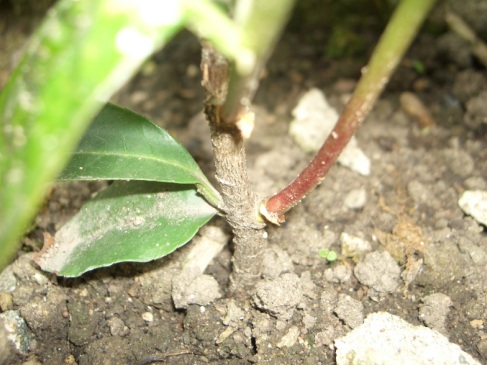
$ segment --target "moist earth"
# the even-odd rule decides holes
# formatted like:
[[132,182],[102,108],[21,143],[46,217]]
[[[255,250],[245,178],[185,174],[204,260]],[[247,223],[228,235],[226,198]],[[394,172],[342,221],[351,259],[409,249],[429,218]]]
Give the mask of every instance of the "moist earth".
[[[484,223],[464,213],[457,202],[465,191],[487,191],[486,99],[487,72],[465,42],[442,25],[440,8],[432,15],[442,31],[422,31],[392,81],[356,136],[358,145],[370,161],[370,174],[361,174],[337,163],[322,184],[288,214],[282,227],[269,226],[263,274],[253,290],[240,296],[227,291],[231,266],[231,244],[226,245],[203,272],[182,273],[184,260],[194,241],[168,257],[146,264],[125,263],[93,271],[73,280],[42,272],[31,260],[43,243],[44,232],[53,235],[91,196],[108,184],[104,182],[55,184],[15,260],[0,276],[0,310],[5,322],[12,324],[17,337],[4,343],[5,336],[0,336],[0,364],[246,364],[336,364],[336,340],[360,326],[369,314],[386,311],[412,324],[432,328],[482,363],[487,363],[487,236]],[[318,88],[339,113],[355,87],[365,57],[330,58],[323,47],[327,34],[316,28],[312,34],[294,20],[274,52],[255,98],[256,128],[247,143],[249,173],[255,189],[262,197],[274,193],[297,175],[312,156],[301,149],[288,132],[294,107],[309,89]],[[184,32],[145,65],[139,74],[115,96],[112,101],[140,112],[168,130],[187,147],[210,179],[214,176],[208,129],[201,113],[204,92],[200,85],[198,40]],[[1,17],[2,51],[11,61],[2,64],[0,79],[2,86],[37,18],[18,15],[18,23],[7,19],[7,10]],[[403,92],[413,93],[430,113],[434,124],[425,126],[418,116],[400,103]],[[215,218],[193,241],[207,239],[230,241],[228,228],[221,218]],[[484,35],[487,29],[475,17],[477,1],[466,2],[474,9],[470,13],[453,0],[449,4]],[[327,261],[322,254],[324,249],[338,252],[338,260]],[[370,50],[378,35],[367,36],[365,42]],[[412,65],[419,61],[425,67],[422,73]]]

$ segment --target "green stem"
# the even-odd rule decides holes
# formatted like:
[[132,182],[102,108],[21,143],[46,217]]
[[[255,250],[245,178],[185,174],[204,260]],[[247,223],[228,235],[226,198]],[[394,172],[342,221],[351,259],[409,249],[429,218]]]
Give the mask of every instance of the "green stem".
[[221,114],[222,120],[226,123],[233,124],[239,121],[242,116],[248,111],[258,85],[261,72],[266,63],[283,28],[286,23],[295,0],[239,0],[235,10],[235,22],[241,27],[243,40],[242,41],[244,45],[255,52],[255,61],[254,66],[248,73],[244,73],[240,70],[238,58],[234,67],[230,67],[229,83],[228,88],[228,96],[222,107]]
[[330,168],[334,163],[359,126],[363,122],[395,70],[401,59],[417,33],[426,16],[436,0],[404,0],[400,2],[382,36],[363,75],[360,80],[354,93],[332,132],[323,145],[312,160],[299,176],[284,189],[266,200],[261,205],[261,213],[269,220],[277,224],[284,219],[283,214],[295,205],[323,180]]
[[234,21],[219,7],[211,0],[183,0],[181,3],[184,9],[186,25],[203,39],[211,40],[212,44],[217,47],[222,54],[235,61],[240,72],[247,73],[251,71],[254,66],[255,58],[255,54],[253,50],[243,43],[242,29],[236,25]]
[[204,184],[197,184],[197,189],[205,198],[208,202],[209,203],[216,208],[221,208],[223,202],[222,198],[220,194],[213,186],[209,181],[205,181],[207,182]]

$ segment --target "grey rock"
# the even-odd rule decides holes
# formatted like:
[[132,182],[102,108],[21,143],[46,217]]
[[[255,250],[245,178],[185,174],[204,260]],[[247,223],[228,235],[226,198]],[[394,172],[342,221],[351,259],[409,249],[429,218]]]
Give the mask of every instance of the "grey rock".
[[358,326],[363,323],[364,317],[364,312],[363,304],[359,301],[346,294],[339,294],[337,306],[334,311],[336,315],[348,325],[349,327],[354,328]]
[[479,353],[483,360],[487,360],[487,339],[486,339],[479,341],[479,343],[477,345],[477,349]]
[[245,316],[245,312],[239,307],[237,305],[233,299],[232,299],[228,302],[227,306],[227,310],[225,318],[222,321],[224,325],[238,327],[238,323],[242,320],[243,320]]
[[255,292],[252,298],[254,305],[258,308],[265,311],[274,316],[283,320],[287,320],[291,318],[297,305],[302,301],[303,297],[302,285],[298,276],[292,273],[281,274],[280,277],[260,282],[256,285]]
[[338,302],[338,294],[334,287],[330,285],[326,285],[321,295],[320,300],[320,306],[325,313],[332,313],[336,306]]
[[112,336],[119,336],[123,337],[128,335],[130,332],[129,328],[127,327],[123,321],[123,320],[118,317],[113,317],[109,319],[108,318],[107,322],[110,332]]
[[7,337],[14,346],[15,350],[21,354],[26,355],[29,351],[29,346],[31,339],[31,335],[28,329],[27,325],[25,321],[21,316],[19,311],[14,310],[10,310],[0,314],[0,321],[3,320],[3,324],[6,332],[7,332]]
[[178,275],[174,275],[172,282],[172,297],[176,308],[186,308],[191,304],[195,304],[204,306],[209,304],[221,297],[218,282],[211,276],[201,274],[197,268],[189,268],[184,270]]
[[336,339],[336,331],[334,327],[330,326],[323,331],[319,332],[315,335],[315,346],[327,346],[333,343],[334,339]]
[[328,282],[335,283],[343,283],[347,281],[351,278],[352,274],[352,269],[350,265],[346,263],[342,263],[344,264],[339,264],[331,268],[326,269],[324,273],[324,277]]
[[0,365],[7,365],[13,363],[13,361],[8,361],[10,360],[9,358],[13,356],[13,345],[12,347],[8,338],[8,334],[5,328],[3,320],[0,320]]
[[447,316],[450,310],[450,308],[453,304],[451,300],[447,295],[440,293],[436,293],[427,296],[422,299],[422,303],[420,306],[419,315],[419,319],[428,327],[436,330],[447,337],[448,333],[445,325],[446,323]]
[[376,251],[366,255],[363,261],[358,263],[354,270],[354,274],[361,283],[372,288],[378,292],[392,293],[398,288],[399,284],[400,268],[399,266],[387,251],[381,252]]
[[15,290],[17,284],[17,280],[13,272],[13,270],[12,265],[8,265],[0,274],[0,292],[11,292]]

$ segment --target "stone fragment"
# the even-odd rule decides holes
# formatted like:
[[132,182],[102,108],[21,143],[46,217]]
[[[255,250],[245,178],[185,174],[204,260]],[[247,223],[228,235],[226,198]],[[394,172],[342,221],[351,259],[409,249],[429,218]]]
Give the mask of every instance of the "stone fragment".
[[437,332],[425,327],[412,325],[398,317],[385,312],[371,313],[362,324],[346,335],[335,341],[336,350],[336,365],[377,364],[414,365],[449,365],[453,364],[480,365],[473,357],[461,350],[458,345],[450,343],[447,338]]
[[447,295],[440,293],[436,293],[427,296],[422,299],[422,303],[419,310],[419,319],[428,327],[433,329],[446,336],[449,334],[446,328],[446,320],[448,315],[450,311],[450,308],[453,304],[451,299]]
[[354,328],[358,326],[363,323],[364,317],[364,312],[363,304],[359,301],[346,294],[339,294],[337,306],[334,311],[336,315],[350,327]]
[[468,190],[463,193],[458,202],[461,209],[467,214],[471,216],[479,223],[487,226],[487,191],[473,190]]
[[348,257],[355,257],[360,256],[366,253],[371,251],[372,248],[370,243],[366,240],[362,238],[356,236],[350,235],[344,232],[343,232],[340,237],[341,248],[341,252],[343,256]]
[[376,251],[366,255],[363,261],[359,262],[355,268],[354,273],[358,280],[363,284],[372,288],[378,292],[392,293],[399,287],[400,268],[393,258],[387,251],[381,252]]
[[216,299],[221,297],[219,290],[219,286],[216,280],[211,276],[201,274],[198,268],[189,268],[180,272],[180,274],[174,276],[172,280],[172,296],[175,307],[179,309],[186,308],[191,304],[195,304],[205,306],[211,303]]
[[367,194],[365,188],[360,188],[358,189],[354,189],[349,192],[346,196],[344,202],[348,209],[357,210],[361,209],[365,206],[367,199]]
[[290,273],[285,273],[279,277],[259,282],[256,286],[255,293],[252,298],[254,305],[258,308],[265,311],[274,316],[283,320],[287,320],[291,318],[297,305],[302,301],[303,295],[300,279],[296,274]]
[[298,339],[300,332],[298,326],[294,326],[289,329],[289,330],[281,339],[276,345],[279,348],[287,347],[291,347],[295,344]]
[[28,329],[27,325],[25,321],[21,316],[19,311],[14,310],[10,310],[0,314],[0,324],[3,320],[3,324],[6,331],[8,340],[13,344],[16,351],[23,355],[27,355],[29,351],[29,345],[31,340],[31,336]]
[[112,336],[119,336],[123,337],[128,335],[130,332],[129,328],[126,326],[122,319],[120,319],[120,318],[115,316],[108,319],[107,322],[110,332]]

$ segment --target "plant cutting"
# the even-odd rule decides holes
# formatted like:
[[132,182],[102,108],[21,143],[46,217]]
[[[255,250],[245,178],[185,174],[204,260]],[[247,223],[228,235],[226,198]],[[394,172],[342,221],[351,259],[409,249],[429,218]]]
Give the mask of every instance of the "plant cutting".
[[[231,19],[211,2],[175,1],[177,11],[171,21],[156,22],[157,26],[150,28],[143,16],[135,20],[120,18],[104,42],[115,42],[113,54],[122,54],[121,59],[115,59],[106,69],[125,66],[130,61],[130,73],[134,71],[153,49],[162,45],[160,33],[170,24],[171,33],[164,37],[165,42],[184,24],[204,38],[201,65],[203,83],[208,95],[203,108],[211,129],[218,190],[212,186],[187,151],[167,133],[141,116],[122,108],[107,103],[86,130],[89,116],[101,108],[100,97],[103,101],[120,86],[121,80],[95,90],[100,90],[95,99],[86,86],[72,97],[71,109],[52,117],[58,122],[59,135],[55,137],[64,158],[50,162],[48,171],[42,175],[43,185],[59,171],[77,141],[76,136],[85,133],[60,176],[59,180],[117,180],[100,193],[53,237],[46,235],[45,246],[37,260],[42,269],[66,276],[77,276],[88,270],[122,261],[148,261],[167,255],[190,240],[200,227],[218,213],[232,226],[234,245],[232,288],[237,289],[252,285],[259,276],[261,259],[266,243],[264,227],[267,223],[282,224],[286,213],[322,181],[342,150],[370,111],[415,35],[434,1],[404,0],[399,3],[353,95],[331,134],[305,170],[290,184],[281,191],[266,199],[258,198],[250,188],[247,175],[244,142],[252,123],[251,102],[258,85],[258,79],[292,8],[292,1],[265,2],[237,1]],[[32,71],[24,65],[33,60],[26,57],[0,99],[0,109],[3,117],[24,127],[29,125],[30,113],[13,102]],[[50,152],[41,144],[15,146],[3,135],[1,157],[13,155],[21,162],[37,146],[47,160]],[[8,166],[5,158],[0,162],[6,166],[1,172],[10,179],[5,191],[10,189],[19,195],[30,186],[13,190],[14,181],[22,181],[23,176],[12,179],[12,163]],[[27,216],[31,216],[42,195],[42,188],[35,188],[25,205],[29,207]],[[128,46],[149,38],[148,48],[134,61],[134,50]],[[80,113],[71,135],[62,130],[73,110]],[[103,46],[96,37],[85,39],[85,29],[74,35],[87,42],[85,51],[89,54],[90,42]],[[44,102],[36,113],[41,116],[40,123],[47,123],[50,106]],[[10,203],[0,211],[4,217],[14,203],[6,193],[1,197]],[[32,136],[42,139],[52,136],[41,130]],[[46,96],[58,95],[63,88],[46,91]],[[142,27],[135,32],[126,24],[136,24]],[[91,79],[93,88],[99,84],[101,77]],[[20,233],[18,229],[8,236],[10,241]],[[70,14],[68,4],[63,2],[66,8],[58,7]],[[7,227],[2,225],[1,233],[6,235]],[[89,15],[91,10],[78,8]],[[41,163],[36,161],[35,166],[39,171]],[[86,62],[95,62],[87,56]]]

